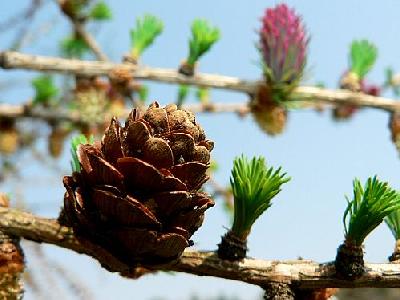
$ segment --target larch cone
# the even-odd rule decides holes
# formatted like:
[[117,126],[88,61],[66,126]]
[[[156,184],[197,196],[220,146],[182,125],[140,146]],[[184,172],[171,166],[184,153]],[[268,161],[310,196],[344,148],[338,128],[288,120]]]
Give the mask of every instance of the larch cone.
[[100,143],[82,144],[77,148],[77,155],[81,168],[80,172],[74,172],[72,176],[64,176],[65,193],[63,218],[72,227],[78,236],[101,246],[128,265],[167,263],[178,258],[186,248],[192,244],[190,239],[194,232],[201,226],[205,211],[215,203],[206,193],[198,191],[208,179],[206,172],[210,164],[210,152],[213,148],[213,141],[207,140],[202,128],[196,123],[194,115],[190,112],[177,109],[176,105],[169,105],[162,109],[155,101],[142,116],[135,108],[130,114],[123,128],[115,117],[113,118]]

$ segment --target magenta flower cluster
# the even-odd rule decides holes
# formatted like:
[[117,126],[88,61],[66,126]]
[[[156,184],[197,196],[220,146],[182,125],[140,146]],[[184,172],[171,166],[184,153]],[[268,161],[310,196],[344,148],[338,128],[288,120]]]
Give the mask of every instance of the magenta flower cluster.
[[309,39],[301,18],[290,8],[285,4],[280,4],[273,8],[267,8],[262,19],[262,27],[260,31],[260,50],[263,60],[264,70],[266,78],[271,84],[296,84],[302,77],[306,61],[307,44]]

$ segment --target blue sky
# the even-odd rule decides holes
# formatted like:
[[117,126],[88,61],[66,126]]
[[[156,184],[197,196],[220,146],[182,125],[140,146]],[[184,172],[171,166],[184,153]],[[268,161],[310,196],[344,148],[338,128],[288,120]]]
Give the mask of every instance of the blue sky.
[[[342,215],[346,204],[344,194],[351,195],[353,177],[364,179],[376,174],[396,188],[400,188],[399,157],[390,140],[390,134],[387,128],[388,114],[374,110],[363,110],[348,122],[336,123],[331,120],[329,112],[297,111],[290,113],[287,129],[283,135],[273,138],[262,133],[250,116],[240,120],[236,115],[199,115],[198,119],[216,145],[213,156],[221,166],[216,178],[222,183],[228,183],[233,158],[240,154],[265,156],[269,164],[282,167],[292,178],[275,200],[269,211],[258,220],[249,239],[249,256],[267,259],[292,259],[300,256],[322,262],[332,260],[343,237]],[[200,62],[199,71],[224,74],[257,80],[261,75],[257,62],[258,54],[254,46],[264,8],[275,5],[278,1],[177,1],[115,1],[108,1],[114,13],[114,20],[104,25],[98,33],[98,39],[109,56],[117,62],[129,48],[129,31],[138,16],[148,12],[163,19],[165,31],[144,55],[142,63],[153,66],[175,68],[186,55],[190,22],[199,16],[220,27],[222,38]],[[375,43],[379,50],[379,59],[367,79],[379,83],[384,80],[384,70],[388,65],[400,71],[399,53],[400,1],[348,1],[286,1],[302,15],[311,36],[307,77],[307,83],[324,82],[327,87],[335,88],[339,77],[347,68],[348,46],[353,39],[367,38]],[[254,298],[261,293],[259,288],[237,282],[180,274],[171,275],[161,274],[147,276],[136,281],[123,279],[102,269],[92,259],[47,245],[44,250],[53,259],[63,264],[91,288],[95,299],[154,299],[183,300],[194,294],[201,296],[235,295],[244,299]],[[30,204],[41,215],[56,216],[62,203],[63,188],[61,182],[61,173],[42,169],[40,163],[31,163],[30,156],[26,154],[17,162],[25,167],[21,177],[29,182],[23,185],[19,182],[0,185],[0,189],[21,191]],[[44,36],[21,50],[28,53],[58,55],[58,41],[67,34],[68,24],[58,12],[53,2],[49,2],[32,25],[40,28],[42,23],[50,22],[51,26]],[[229,220],[223,211],[221,202],[217,201],[216,207],[208,211],[203,227],[193,237],[198,249],[214,249],[229,225]],[[366,261],[384,262],[393,249],[394,242],[386,226],[382,225],[366,240]],[[27,100],[33,95],[28,81],[36,72],[0,71],[0,81],[16,78],[27,78],[15,89],[0,91],[0,102],[19,103]],[[150,84],[150,97],[164,104],[174,101],[177,87],[164,84]],[[11,5],[6,1],[0,2],[0,21],[26,6],[28,1],[17,0]],[[223,91],[211,91],[212,99],[219,102],[246,101],[245,95]],[[69,156],[67,152],[56,164],[65,170],[69,169]],[[0,45],[8,45],[13,35],[4,33],[0,38]],[[45,141],[40,139],[37,147],[39,151],[45,151]],[[32,177],[41,171],[40,178]],[[33,299],[28,290],[27,299]]]

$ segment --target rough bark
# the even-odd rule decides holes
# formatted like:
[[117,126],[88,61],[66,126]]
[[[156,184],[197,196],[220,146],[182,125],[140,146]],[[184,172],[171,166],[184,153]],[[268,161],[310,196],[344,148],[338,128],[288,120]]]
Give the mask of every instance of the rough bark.
[[[23,69],[50,72],[89,75],[108,76],[111,71],[115,68],[125,68],[136,79],[155,81],[176,84],[184,84],[236,91],[254,95],[261,84],[265,84],[261,81],[251,81],[233,77],[214,74],[197,73],[193,76],[187,76],[180,74],[177,70],[171,69],[154,68],[126,63],[117,63],[97,61],[85,61],[53,57],[30,55],[17,52],[6,51],[0,53],[0,67],[7,69]],[[293,99],[297,101],[320,102],[337,105],[340,104],[350,104],[362,107],[370,107],[390,111],[400,111],[400,103],[394,100],[381,97],[370,96],[362,93],[345,90],[333,90],[307,86],[300,86],[293,91]]]
[[[400,287],[400,264],[391,263],[381,264],[366,264],[366,271],[360,278],[354,281],[336,278],[334,263],[319,263],[309,260],[276,261],[247,258],[239,262],[231,262],[219,259],[215,252],[185,251],[180,259],[170,264],[151,267],[153,271],[162,270],[184,272],[200,276],[211,276],[240,281],[259,286],[263,288],[270,283],[278,283],[287,284],[297,289],[315,289],[341,287],[351,288],[372,287]],[[94,257],[108,270],[121,273],[122,275],[134,278],[141,275],[143,268],[139,269],[124,265],[114,257],[99,247],[82,240],[78,240],[71,228],[60,225],[57,220],[38,217],[28,213],[6,208],[0,208],[0,229],[7,234],[22,237],[34,241],[52,244]]]

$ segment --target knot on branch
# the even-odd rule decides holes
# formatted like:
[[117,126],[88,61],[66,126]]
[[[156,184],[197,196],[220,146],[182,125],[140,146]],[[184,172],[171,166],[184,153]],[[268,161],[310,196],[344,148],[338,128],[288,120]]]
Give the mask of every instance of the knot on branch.
[[[20,239],[16,237],[7,235],[0,230],[0,299],[22,299],[23,293],[23,284],[20,278],[24,270],[24,254],[19,243]],[[8,207],[9,205],[8,197],[5,195],[0,193],[0,207]]]
[[265,292],[263,300],[295,300],[295,293],[290,285],[285,283],[269,282],[271,283],[267,283],[264,287]]

